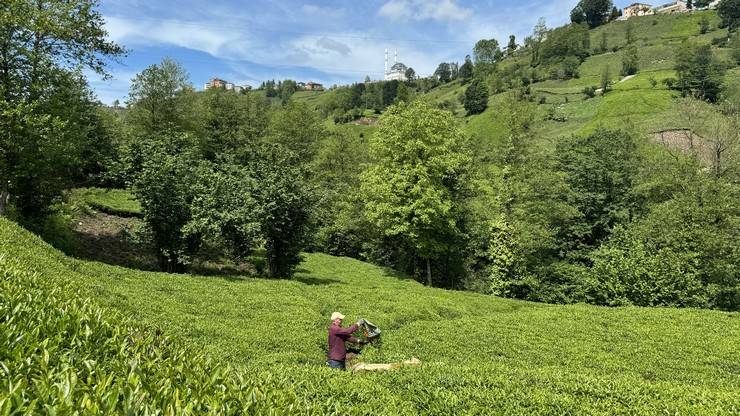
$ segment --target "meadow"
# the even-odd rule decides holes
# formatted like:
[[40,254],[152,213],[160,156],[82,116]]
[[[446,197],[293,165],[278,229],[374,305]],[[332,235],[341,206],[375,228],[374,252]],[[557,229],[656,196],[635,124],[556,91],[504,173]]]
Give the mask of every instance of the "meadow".
[[[352,259],[308,253],[293,280],[268,280],[243,276],[213,277],[147,272],[69,258],[8,220],[0,219],[0,274],[2,282],[0,333],[12,348],[2,351],[3,377],[0,409],[55,409],[61,413],[120,413],[127,409],[177,415],[188,401],[195,412],[244,413],[314,414],[732,414],[740,411],[739,314],[706,310],[654,308],[609,308],[583,305],[555,306],[431,288],[378,267]],[[343,373],[324,368],[327,318],[334,309],[346,313],[348,323],[360,318],[372,319],[383,331],[383,344],[367,346],[360,359],[365,362],[389,362],[416,357],[423,365],[385,373]],[[28,356],[38,365],[25,365]]]

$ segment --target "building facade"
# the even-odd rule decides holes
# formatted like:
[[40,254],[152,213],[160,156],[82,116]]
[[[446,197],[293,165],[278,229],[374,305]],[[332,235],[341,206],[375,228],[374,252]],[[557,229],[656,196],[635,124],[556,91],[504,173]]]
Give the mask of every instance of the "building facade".
[[652,5],[641,3],[633,3],[623,9],[623,16],[625,19],[633,17],[649,15],[653,15],[654,13]]

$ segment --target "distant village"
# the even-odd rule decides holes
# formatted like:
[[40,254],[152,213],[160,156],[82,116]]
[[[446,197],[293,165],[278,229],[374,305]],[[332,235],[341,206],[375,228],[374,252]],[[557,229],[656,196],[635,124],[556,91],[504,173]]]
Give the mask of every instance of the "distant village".
[[[700,7],[692,6],[691,1],[678,0],[673,2],[663,4],[658,6],[654,6],[644,3],[634,3],[626,7],[620,11],[620,15],[616,20],[623,21],[635,17],[659,14],[685,13],[701,9],[716,9],[721,0],[713,0],[704,7]],[[394,59],[393,64],[389,67],[388,51],[386,48],[385,53],[384,81],[408,81],[408,67],[403,63],[398,61],[398,51],[394,51]],[[231,82],[218,78],[214,78],[204,85],[205,90],[217,88],[233,91],[238,93],[251,90],[253,86],[247,85],[237,85]],[[310,81],[308,82],[297,82],[297,89],[307,91],[322,91],[326,88],[320,83]]]
[[[693,10],[689,2],[679,0],[677,1],[668,3],[654,7],[652,5],[643,3],[634,3],[624,8],[621,16],[616,20],[625,20],[634,17],[658,14],[685,13]],[[711,9],[715,9],[721,0],[713,0],[704,8]]]

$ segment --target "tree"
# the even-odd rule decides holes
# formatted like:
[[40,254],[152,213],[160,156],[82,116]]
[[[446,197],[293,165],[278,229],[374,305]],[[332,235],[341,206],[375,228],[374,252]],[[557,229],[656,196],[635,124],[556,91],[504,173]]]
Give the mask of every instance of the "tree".
[[607,34],[604,30],[601,35],[600,48],[600,52],[604,53],[605,52],[608,50],[608,45]]
[[740,26],[740,0],[722,0],[717,7],[717,12],[721,20],[721,27],[726,27],[731,32],[736,31]]
[[150,135],[143,143],[143,159],[134,179],[133,192],[141,203],[144,221],[151,233],[153,242],[157,253],[161,270],[169,272],[183,272],[191,256],[200,245],[200,239],[198,235],[186,233],[184,228],[191,220],[191,206],[194,196],[192,188],[195,178],[195,171],[198,161],[198,155],[194,152],[195,142],[191,136],[180,133],[161,132],[156,135]]
[[469,115],[482,113],[486,109],[488,102],[488,89],[484,82],[477,78],[468,86],[465,92],[464,101],[464,106],[468,114]]
[[370,150],[373,161],[361,175],[361,190],[366,200],[366,215],[371,224],[385,237],[396,239],[410,248],[414,257],[420,259],[425,264],[427,285],[433,285],[432,263],[442,258],[462,237],[462,197],[465,183],[462,179],[468,167],[469,159],[463,133],[458,127],[451,113],[434,108],[426,103],[418,101],[406,106],[395,106],[388,108],[381,118],[378,129],[370,141]]
[[509,41],[507,47],[507,55],[511,56],[515,52],[518,47],[516,43],[515,35],[510,35],[509,37]]
[[611,77],[609,67],[608,65],[605,65],[603,70],[602,73],[600,87],[601,85],[602,95],[605,95],[611,88]]
[[411,98],[409,88],[403,83],[399,83],[395,100],[396,103],[402,103],[400,102],[409,103]]
[[490,73],[495,67],[496,62],[501,58],[502,54],[500,50],[498,41],[495,39],[481,39],[475,45],[473,51],[474,61],[477,70],[482,71],[482,73]]
[[459,75],[463,82],[467,82],[473,77],[474,73],[474,69],[472,61],[470,55],[466,55],[464,64],[460,68]]
[[678,87],[684,96],[692,95],[710,102],[714,102],[718,99],[724,73],[724,69],[721,63],[719,63],[712,53],[710,45],[701,45],[697,46],[687,42],[683,43],[677,53],[675,68],[678,76]]
[[450,82],[451,78],[451,73],[449,63],[440,63],[436,70],[435,69],[434,75],[438,78],[441,83],[445,83]]
[[578,24],[585,22],[588,23],[590,28],[594,28],[607,22],[611,11],[613,7],[611,0],[581,0],[571,12],[571,22]]
[[634,27],[631,21],[628,21],[626,28],[625,35],[627,45],[633,44],[635,40],[634,35]]
[[305,175],[301,167],[293,163],[296,157],[279,145],[267,144],[255,148],[250,154],[250,159],[247,163],[251,178],[257,186],[253,190],[252,195],[258,208],[260,229],[260,236],[264,239],[268,265],[269,276],[275,278],[286,278],[292,276],[296,266],[301,260],[300,254],[307,242],[309,227],[309,209],[314,203],[304,179]]
[[141,134],[154,134],[167,131],[182,131],[189,130],[188,126],[193,118],[190,112],[191,106],[193,89],[190,83],[188,74],[180,64],[169,58],[164,58],[161,63],[149,66],[133,78],[127,101],[129,123]]
[[622,60],[622,66],[621,75],[625,76],[629,75],[633,75],[638,72],[639,63],[639,59],[638,50],[636,46],[632,44],[627,47],[623,55]]
[[287,105],[271,114],[270,120],[265,141],[270,143],[279,144],[290,151],[295,164],[308,164],[313,159],[319,142],[325,134],[325,129],[317,113],[303,103],[292,100]]
[[600,129],[588,136],[573,136],[558,143],[556,147],[556,157],[559,171],[563,173],[570,188],[570,192],[567,198],[568,204],[581,214],[562,225],[560,232],[561,252],[566,256],[578,261],[587,261],[588,252],[609,236],[616,225],[624,223],[630,219],[633,206],[631,199],[631,192],[637,171],[637,147],[631,136],[624,131]]
[[687,0],[686,5],[687,9],[692,10],[693,8],[693,0]]
[[405,78],[408,80],[413,80],[416,78],[416,74],[413,68],[409,67],[405,72]]
[[10,196],[43,196],[43,200],[48,202],[61,193],[60,182],[55,179],[60,173],[54,169],[38,170],[32,174],[41,182],[52,179],[45,187],[20,187],[19,175],[34,171],[29,164],[39,163],[44,160],[52,166],[59,165],[54,159],[54,154],[44,154],[57,138],[53,126],[61,127],[66,122],[52,114],[38,112],[43,108],[48,109],[52,107],[40,105],[55,88],[55,84],[60,77],[74,77],[73,68],[86,68],[106,77],[106,60],[125,54],[124,49],[106,39],[103,16],[96,10],[97,2],[90,0],[82,0],[38,2],[27,0],[17,0],[4,3],[0,12],[0,102],[0,123],[3,127],[0,140],[0,215],[5,215]]
[[708,19],[706,15],[703,15],[698,23],[700,32],[700,34],[704,34],[708,32],[710,27],[710,24]]
[[286,105],[292,96],[298,89],[296,81],[291,80],[284,80],[281,85],[279,95],[281,99],[281,104]]
[[620,12],[618,8],[617,10],[617,7],[613,7],[610,13],[609,19],[608,19],[610,22],[615,20],[620,16]]

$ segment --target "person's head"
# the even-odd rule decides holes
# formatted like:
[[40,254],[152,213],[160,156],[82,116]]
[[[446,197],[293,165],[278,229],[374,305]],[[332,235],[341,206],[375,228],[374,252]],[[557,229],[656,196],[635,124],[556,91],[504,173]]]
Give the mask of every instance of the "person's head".
[[332,323],[336,325],[341,325],[342,322],[345,317],[344,315],[338,312],[334,312],[333,314],[332,312],[331,319]]

